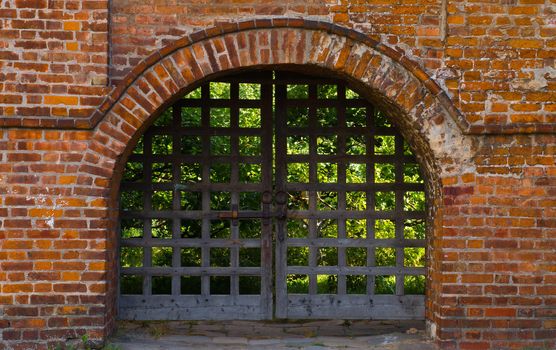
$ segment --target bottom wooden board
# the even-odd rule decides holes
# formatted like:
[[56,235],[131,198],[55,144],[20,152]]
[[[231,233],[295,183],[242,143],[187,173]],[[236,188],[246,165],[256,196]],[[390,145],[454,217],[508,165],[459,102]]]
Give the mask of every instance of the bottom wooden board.
[[258,320],[271,318],[269,307],[264,307],[261,303],[261,296],[257,295],[225,296],[219,296],[213,295],[209,298],[201,296],[186,296],[177,298],[172,296],[154,296],[148,299],[142,296],[120,296],[119,301],[119,309],[118,318],[124,320],[237,320]]
[[328,318],[337,319],[355,319],[400,320],[404,319],[409,320],[414,320],[423,319],[425,314],[425,299],[423,295],[406,295],[402,296],[388,295],[363,295],[359,296],[355,295],[342,295],[344,296],[326,294],[320,295],[310,295],[290,294],[287,296],[288,300],[287,318],[294,319],[324,319]]

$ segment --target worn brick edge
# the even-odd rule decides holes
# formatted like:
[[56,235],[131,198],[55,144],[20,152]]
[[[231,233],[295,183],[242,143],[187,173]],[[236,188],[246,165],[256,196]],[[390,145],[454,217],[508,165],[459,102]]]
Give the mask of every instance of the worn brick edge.
[[196,43],[223,35],[258,29],[272,29],[283,28],[302,29],[322,31],[347,38],[365,45],[390,58],[402,66],[418,79],[428,91],[432,94],[465,134],[483,134],[556,133],[556,124],[531,124],[489,125],[470,125],[460,111],[455,107],[450,98],[432,78],[415,62],[405,56],[403,51],[391,48],[357,31],[328,22],[285,17],[281,18],[255,19],[236,22],[220,23],[214,26],[187,35],[156,51],[136,65],[126,76],[108,95],[100,106],[87,118],[60,119],[56,118],[6,118],[0,119],[0,127],[9,128],[76,129],[90,130],[95,128],[98,124],[126,91],[145,71],[169,55],[178,50]]

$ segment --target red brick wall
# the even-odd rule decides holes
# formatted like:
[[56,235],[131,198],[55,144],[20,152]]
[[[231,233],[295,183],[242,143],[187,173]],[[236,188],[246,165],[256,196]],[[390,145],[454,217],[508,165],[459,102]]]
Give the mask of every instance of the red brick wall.
[[527,129],[554,130],[556,70],[554,63],[556,48],[556,0],[454,1],[447,1],[445,8],[440,1],[417,0],[409,3],[396,0],[362,1],[330,1],[317,0],[284,2],[276,1],[209,1],[197,2],[163,1],[152,3],[129,0],[114,1],[111,10],[111,77],[107,76],[108,46],[108,1],[42,1],[11,0],[1,9],[3,25],[0,35],[5,41],[0,50],[3,83],[0,84],[0,111],[3,115],[18,117],[88,117],[107,93],[106,85],[109,78],[116,83],[141,60],[158,48],[184,35],[217,23],[256,17],[283,16],[297,16],[332,22],[356,30],[404,52],[449,92],[475,130]]
[[464,349],[554,348],[556,336],[555,259],[556,207],[556,137],[552,135],[521,136],[490,136],[484,138],[475,158],[476,174],[460,177],[444,179],[443,251],[444,257],[441,270],[443,280],[441,309],[437,312],[445,316],[438,323],[441,338],[460,340],[445,342],[457,344]]
[[[556,218],[555,98],[556,80],[556,0],[447,1],[447,27],[444,38],[442,1],[357,1],[249,2],[245,1],[161,2],[114,1],[110,10],[111,38],[108,42],[108,2],[104,1],[37,1],[11,0],[2,2],[0,21],[0,198],[0,349],[46,348],[44,344],[88,334],[100,339],[111,331],[114,320],[115,267],[114,198],[118,190],[118,172],[134,140],[167,100],[210,72],[263,63],[312,62],[360,80],[377,100],[390,103],[407,139],[415,146],[430,180],[428,187],[431,217],[428,258],[427,319],[437,326],[434,334],[446,348],[495,349],[556,346]],[[190,37],[184,36],[216,24],[256,17],[267,19],[284,15],[333,22],[352,31],[311,24],[318,31],[332,33],[332,43],[301,32],[288,36],[280,30],[233,35],[235,54],[219,31],[237,32],[238,26],[222,26]],[[319,57],[298,54],[302,37],[306,44]],[[286,22],[263,20],[257,26],[283,28]],[[335,40],[348,36],[355,46],[334,46]],[[191,41],[206,41],[205,36],[214,36],[207,44],[188,49]],[[218,59],[215,68],[210,61],[208,46]],[[121,82],[117,89],[107,84]]]
[[0,320],[1,335],[0,348],[29,349],[36,343],[54,339],[76,338],[88,332],[94,337],[102,336],[107,317],[104,293],[106,289],[106,202],[103,198],[103,191],[94,188],[98,179],[80,172],[91,133],[86,131],[31,130],[11,129],[0,131],[0,194],[0,309],[3,316]]
[[442,54],[438,48],[440,29],[439,15],[441,11],[440,1],[417,0],[402,5],[400,1],[385,0],[375,1],[339,1],[335,0],[279,1],[274,0],[260,1],[222,1],[214,0],[186,2],[161,1],[153,4],[138,0],[124,0],[114,2],[112,9],[113,57],[112,78],[116,80],[121,78],[129,69],[137,64],[142,58],[175,39],[196,30],[212,26],[216,23],[261,17],[278,16],[298,17],[328,21],[359,31],[390,45],[400,45],[416,54],[422,59],[425,66],[432,68],[441,67],[440,59]]
[[38,117],[79,118],[88,117],[102,101],[108,90],[108,0],[87,0],[83,1],[61,0],[3,0],[0,6],[0,116],[34,119]]

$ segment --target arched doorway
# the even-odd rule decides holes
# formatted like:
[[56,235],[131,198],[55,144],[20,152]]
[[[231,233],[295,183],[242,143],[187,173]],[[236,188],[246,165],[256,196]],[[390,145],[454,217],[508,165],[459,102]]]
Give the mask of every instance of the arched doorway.
[[125,319],[223,319],[330,318],[424,319],[425,251],[425,208],[424,181],[412,151],[391,121],[387,110],[381,110],[360,95],[357,88],[341,79],[284,71],[261,70],[216,78],[192,90],[165,110],[145,133],[126,163],[120,191],[120,277],[119,316]]

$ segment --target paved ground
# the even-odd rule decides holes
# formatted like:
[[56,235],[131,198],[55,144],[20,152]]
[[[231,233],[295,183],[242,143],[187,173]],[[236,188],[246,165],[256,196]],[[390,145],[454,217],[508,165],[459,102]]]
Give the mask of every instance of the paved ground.
[[337,349],[398,350],[436,350],[437,348],[425,337],[424,322],[418,321],[353,321],[329,320],[325,321],[299,321],[285,322],[263,321],[190,321],[164,322],[121,322],[115,335],[110,342],[124,350],[176,350],[180,349],[219,350],[292,350],[296,349],[315,350]]

